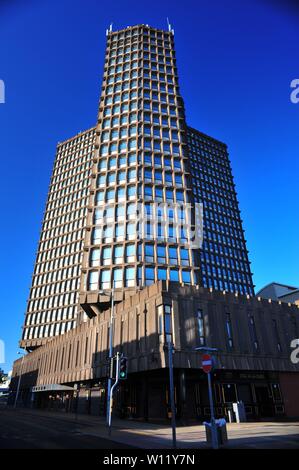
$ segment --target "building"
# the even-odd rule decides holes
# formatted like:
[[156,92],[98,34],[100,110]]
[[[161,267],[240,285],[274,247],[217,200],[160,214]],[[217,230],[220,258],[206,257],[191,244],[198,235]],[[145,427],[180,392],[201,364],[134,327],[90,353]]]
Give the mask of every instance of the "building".
[[258,291],[256,295],[263,298],[276,300],[289,303],[294,303],[299,305],[299,287],[293,287],[278,283],[272,282]]
[[[298,366],[290,362],[290,341],[298,336],[298,307],[255,298],[247,249],[226,145],[187,126],[183,101],[179,89],[173,32],[157,30],[146,25],[138,25],[107,34],[107,46],[97,125],[58,146],[21,343],[30,352],[22,362],[15,361],[11,387],[14,394],[18,377],[22,375],[20,400],[39,406],[54,406],[100,414],[105,410],[110,307],[112,296],[116,306],[113,352],[121,351],[129,358],[129,379],[119,388],[116,407],[121,415],[149,419],[166,419],[169,415],[169,398],[165,338],[172,339],[175,349],[174,362],[177,412],[180,420],[203,419],[208,415],[207,389],[196,347],[210,346],[218,348],[217,367],[214,372],[214,388],[218,415],[227,415],[233,401],[243,399],[248,416],[254,419],[266,416],[299,415],[289,398],[298,379]],[[197,220],[199,202],[203,207],[203,219]]]
[[79,288],[85,229],[85,221],[87,213],[90,179],[90,174],[96,129],[92,128],[58,145],[50,185],[34,270],[20,347],[31,350],[46,343],[51,337],[63,334],[76,326],[80,312],[79,299]]
[[242,222],[227,148],[225,144],[198,131],[189,127],[187,133],[189,158],[192,175],[192,188],[195,201],[203,204],[203,226],[204,230],[203,245],[200,254],[200,263],[203,286],[212,288],[220,291],[224,290],[235,293],[254,295],[254,288]]
[[[268,417],[299,416],[297,395],[299,366],[290,361],[290,341],[299,335],[298,306],[207,289],[199,286],[185,286],[169,281],[160,281],[133,294],[127,293],[126,299],[116,305],[114,329],[114,351],[122,352],[129,360],[129,378],[122,382],[117,394],[115,411],[119,416],[156,420],[166,420],[170,411],[168,379],[168,355],[164,347],[166,338],[171,335],[175,350],[174,358],[174,370],[177,417],[182,422],[208,419],[209,407],[206,376],[201,369],[200,353],[194,350],[199,346],[218,348],[216,369],[212,372],[217,416],[227,416],[233,402],[240,400],[244,401],[247,417],[254,420]],[[15,361],[11,387],[15,389],[19,374],[22,374],[22,400],[29,405],[33,402],[38,406],[48,408],[59,408],[100,415],[105,415],[105,399],[110,313],[109,309],[62,336],[58,336],[51,341],[27,355],[22,366],[21,360]]]

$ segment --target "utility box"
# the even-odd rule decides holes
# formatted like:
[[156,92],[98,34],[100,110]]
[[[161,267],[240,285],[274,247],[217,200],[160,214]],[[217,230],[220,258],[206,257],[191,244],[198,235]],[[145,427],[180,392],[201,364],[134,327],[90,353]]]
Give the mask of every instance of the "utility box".
[[[220,420],[215,420],[215,422],[217,433],[218,446],[224,445],[226,444],[228,440],[226,423],[225,419],[218,419]],[[211,423],[204,422],[206,433],[206,439],[207,443],[211,444],[212,442],[212,436]]]

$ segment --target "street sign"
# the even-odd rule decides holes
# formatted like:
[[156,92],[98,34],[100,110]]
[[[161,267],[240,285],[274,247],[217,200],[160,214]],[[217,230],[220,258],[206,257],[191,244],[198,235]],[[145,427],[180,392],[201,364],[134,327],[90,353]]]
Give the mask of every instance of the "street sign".
[[202,368],[204,372],[208,374],[211,370],[213,365],[212,361],[212,357],[208,354],[203,354],[202,357]]

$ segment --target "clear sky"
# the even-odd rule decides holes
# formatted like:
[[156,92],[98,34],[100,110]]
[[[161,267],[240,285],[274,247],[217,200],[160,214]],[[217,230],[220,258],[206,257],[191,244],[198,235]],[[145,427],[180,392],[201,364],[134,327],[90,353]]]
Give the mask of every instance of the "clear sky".
[[6,103],[0,105],[1,205],[1,309],[0,338],[6,342],[6,363],[0,366],[8,370],[16,356],[31,278],[48,187],[57,143],[95,124],[103,66],[106,29],[112,20],[115,30],[142,22],[160,28],[166,28],[166,16],[170,18],[174,28],[180,83],[189,124],[223,141],[228,144],[257,289],[274,280],[292,285],[299,285],[299,219],[297,211],[299,197],[299,106],[290,102],[290,82],[299,76],[298,46],[299,42],[299,13],[295,1],[265,0],[163,0],[115,0],[108,2],[97,0],[0,0],[0,79],[4,80],[6,88]]

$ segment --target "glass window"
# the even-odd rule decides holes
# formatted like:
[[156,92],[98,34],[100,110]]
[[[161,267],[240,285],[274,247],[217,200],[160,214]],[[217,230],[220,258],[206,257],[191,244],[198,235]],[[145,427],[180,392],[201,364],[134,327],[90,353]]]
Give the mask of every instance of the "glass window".
[[111,247],[104,247],[102,251],[102,261],[103,265],[110,265],[111,263]]
[[137,208],[135,203],[129,203],[127,206],[127,217],[130,218],[135,218],[135,217],[137,214]]
[[178,269],[170,269],[170,279],[171,281],[178,282],[179,280],[179,273]]
[[158,263],[166,263],[166,247],[164,246],[158,245],[157,247],[157,251]]
[[177,265],[178,263],[177,248],[173,247],[169,247],[169,263],[173,265]]
[[127,245],[126,246],[126,262],[130,262],[135,261],[135,247],[134,243],[132,243]]
[[132,239],[136,237],[136,224],[135,222],[131,222],[127,224],[127,237],[128,239]]
[[91,250],[90,265],[91,266],[99,266],[100,256],[100,249],[96,248],[95,248]]
[[123,281],[122,283],[123,269],[121,268],[115,268],[113,271],[113,279],[114,287],[122,287]]
[[158,280],[166,280],[167,278],[167,269],[165,268],[158,268]]
[[225,322],[226,326],[226,331],[227,341],[229,349],[232,349],[233,347],[232,327],[231,322],[230,313],[226,313],[226,318]]
[[135,268],[133,267],[126,267],[125,272],[126,285],[127,287],[134,286],[135,284]]
[[116,219],[118,220],[122,220],[124,218],[125,214],[125,206],[122,204],[118,204],[116,210]]
[[115,190],[113,189],[109,189],[106,194],[106,201],[110,201],[115,199]]
[[119,245],[114,247],[114,264],[121,264],[123,262],[123,258],[124,248],[122,245]]
[[96,244],[94,245],[101,243],[102,229],[97,227],[93,229],[92,234],[91,240],[92,244]]
[[109,289],[111,284],[110,274],[110,270],[108,269],[101,271],[101,289]]
[[154,268],[146,268],[145,271],[145,283],[146,285],[150,285],[150,284],[154,283],[155,277]]
[[124,236],[124,225],[122,224],[116,224],[116,236],[117,240],[119,238],[123,238]]
[[98,288],[99,272],[97,271],[92,271],[89,273],[88,282],[88,290],[97,290]]
[[187,283],[185,284],[190,284],[191,282],[191,275],[190,271],[183,270],[182,273],[182,282]]
[[112,240],[113,234],[113,227],[111,225],[107,225],[107,227],[106,225],[104,229],[104,233],[103,235],[106,242],[107,242],[111,240]]
[[150,244],[146,244],[145,247],[145,261],[149,262],[153,262],[154,260],[154,245]]
[[203,311],[200,309],[198,309],[197,314],[198,329],[199,339],[199,344],[200,346],[204,346],[205,344],[205,335],[204,322]]
[[104,191],[98,191],[96,194],[96,205],[97,205],[103,202],[104,198]]
[[108,176],[108,185],[113,185],[115,182],[115,173],[113,172],[114,173],[109,173]]
[[117,190],[117,195],[118,201],[120,200],[124,200],[125,198],[125,187],[119,187]]

